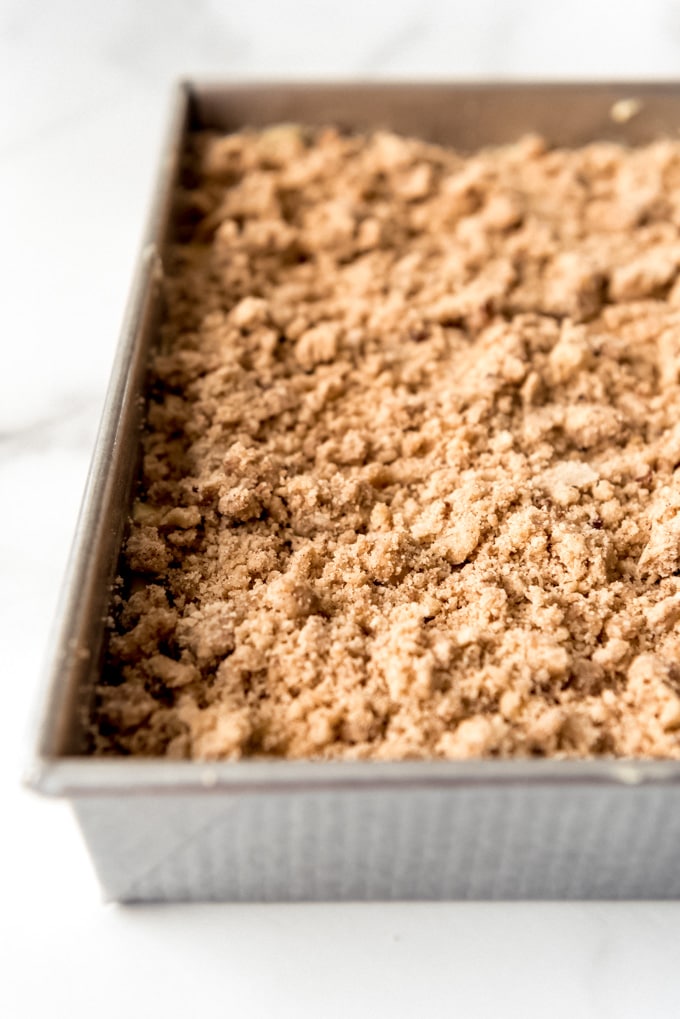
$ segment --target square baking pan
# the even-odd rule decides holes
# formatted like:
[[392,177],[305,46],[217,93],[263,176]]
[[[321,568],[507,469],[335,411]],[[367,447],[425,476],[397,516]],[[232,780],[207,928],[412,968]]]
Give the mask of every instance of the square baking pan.
[[147,365],[162,313],[163,256],[173,231],[173,196],[187,135],[197,128],[232,130],[289,121],[359,130],[384,127],[464,149],[512,141],[525,132],[541,132],[551,143],[574,146],[605,138],[634,144],[677,133],[680,126],[680,84],[459,84],[231,84],[186,82],[178,87],[147,229],[104,410],[53,639],[51,663],[45,678],[26,781],[41,793],[68,798],[76,812],[106,897],[117,900],[300,900],[369,899],[668,898],[680,895],[680,762],[618,759],[575,760],[489,760],[376,763],[266,760],[210,763],[127,758],[94,759],[86,754],[85,722],[102,657],[106,621],[138,464]]

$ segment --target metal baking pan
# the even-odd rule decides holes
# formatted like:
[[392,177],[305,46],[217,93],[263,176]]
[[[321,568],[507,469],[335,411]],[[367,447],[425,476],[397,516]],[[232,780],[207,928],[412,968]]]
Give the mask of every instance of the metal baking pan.
[[54,635],[52,660],[45,678],[27,780],[38,792],[67,798],[73,805],[108,900],[277,900],[501,898],[668,898],[680,895],[680,762],[605,759],[577,761],[534,760],[397,763],[253,761],[211,763],[134,759],[92,759],[85,754],[84,720],[101,660],[105,623],[137,466],[146,366],[161,311],[162,258],[172,230],[172,197],[186,134],[200,126],[227,130],[287,121],[365,129],[382,126],[467,149],[516,139],[524,131],[539,131],[555,144],[576,145],[604,138],[639,144],[680,128],[680,84],[231,84],[187,82],[177,90],[151,214],[108,393]]

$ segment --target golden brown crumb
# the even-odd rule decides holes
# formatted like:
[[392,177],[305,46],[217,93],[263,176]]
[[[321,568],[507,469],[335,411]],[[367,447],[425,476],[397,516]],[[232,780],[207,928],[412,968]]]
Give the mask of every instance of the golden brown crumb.
[[125,550],[124,577],[92,728],[96,752],[184,757],[458,758],[485,755],[680,755],[680,143],[665,140],[635,151],[607,143],[551,152],[537,137],[467,156],[381,131],[361,138],[281,124],[265,132],[195,137],[187,186],[179,195],[180,236],[170,256],[161,347],[153,361],[142,473]]

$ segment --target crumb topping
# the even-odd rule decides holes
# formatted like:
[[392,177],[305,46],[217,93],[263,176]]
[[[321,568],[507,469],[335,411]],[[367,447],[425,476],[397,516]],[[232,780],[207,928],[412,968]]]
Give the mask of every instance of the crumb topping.
[[359,137],[280,124],[263,132],[195,136],[178,197],[179,233],[166,265],[167,312],[150,372],[143,464],[113,612],[106,671],[97,691],[91,729],[94,752],[216,759],[257,755],[372,759],[622,755],[680,757],[680,143],[665,139],[635,151],[604,142],[573,150],[551,150],[536,136],[469,155],[384,132]]

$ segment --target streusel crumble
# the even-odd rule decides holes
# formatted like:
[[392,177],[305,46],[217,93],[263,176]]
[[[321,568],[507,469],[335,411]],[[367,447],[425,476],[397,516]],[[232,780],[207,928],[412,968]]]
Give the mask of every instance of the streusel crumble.
[[680,755],[680,142],[664,140],[636,150],[602,142],[575,150],[551,150],[536,136],[469,155],[384,132],[360,137],[283,125],[261,132],[196,136],[178,202],[180,231],[166,266],[167,314],[150,372],[143,464],[113,614],[105,676],[97,692],[92,728],[94,752],[188,757],[463,758],[481,755]]

